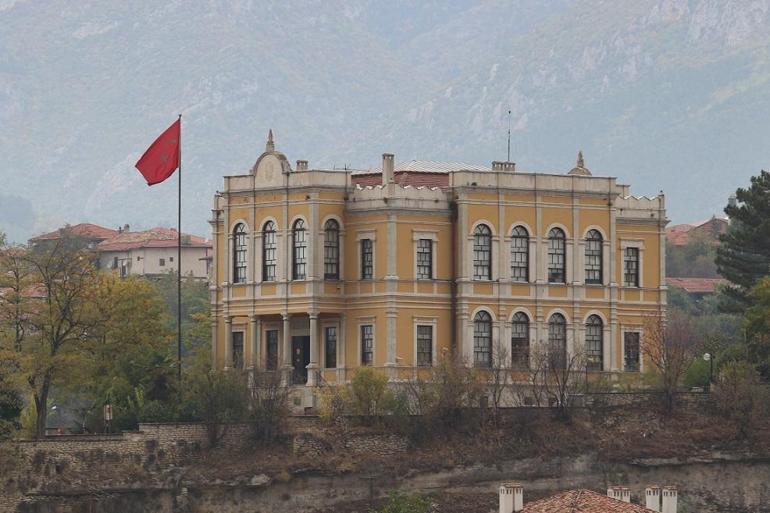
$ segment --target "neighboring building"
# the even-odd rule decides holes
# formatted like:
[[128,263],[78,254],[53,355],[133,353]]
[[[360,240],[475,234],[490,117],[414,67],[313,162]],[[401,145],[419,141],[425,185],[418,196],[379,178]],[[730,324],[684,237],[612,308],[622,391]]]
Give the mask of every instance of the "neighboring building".
[[46,244],[50,244],[60,240],[65,236],[80,240],[85,248],[94,249],[98,244],[119,234],[119,230],[115,230],[90,223],[81,223],[74,225],[69,225],[54,231],[33,238],[28,241],[31,247],[37,247]]
[[499,489],[499,513],[651,513],[655,512],[670,513],[677,513],[678,493],[676,487],[661,487],[654,485],[646,487],[644,491],[644,506],[631,503],[631,491],[628,487],[615,486],[608,488],[607,495],[584,489],[570,490],[524,505],[523,486],[518,483],[502,483]]
[[697,300],[701,299],[705,296],[714,294],[717,290],[717,286],[729,284],[728,280],[721,278],[685,278],[667,277],[666,282],[669,287],[675,287],[683,290]]
[[719,236],[727,231],[729,224],[727,219],[721,218],[715,216],[706,221],[701,221],[694,223],[689,223],[673,225],[666,229],[666,235],[667,243],[671,246],[683,246],[694,240],[703,240],[712,244],[719,244]]
[[[117,235],[98,244],[96,248],[99,253],[99,262],[102,269],[117,270],[121,276],[136,275],[155,277],[177,270],[177,252],[178,238],[176,229],[162,228],[154,228],[146,231],[123,231]],[[182,234],[182,274],[203,280],[208,278],[211,254],[211,242],[195,235]]]
[[224,190],[215,195],[211,219],[215,262],[212,277],[212,355],[217,366],[292,370],[295,382],[313,384],[349,380],[351,370],[365,364],[386,370],[391,379],[412,378],[420,368],[434,365],[445,351],[462,355],[469,364],[489,367],[499,346],[508,349],[510,367],[527,368],[530,349],[550,344],[565,355],[585,346],[589,370],[609,372],[640,371],[639,344],[644,314],[658,314],[665,308],[665,197],[636,198],[612,177],[593,177],[579,156],[578,165],[566,174],[520,173],[511,162],[493,162],[491,167],[416,161],[396,165],[392,154],[384,154],[382,169],[366,171],[309,169],[307,161],[297,161],[295,169],[275,147],[271,133],[265,150],[248,174],[224,177]]

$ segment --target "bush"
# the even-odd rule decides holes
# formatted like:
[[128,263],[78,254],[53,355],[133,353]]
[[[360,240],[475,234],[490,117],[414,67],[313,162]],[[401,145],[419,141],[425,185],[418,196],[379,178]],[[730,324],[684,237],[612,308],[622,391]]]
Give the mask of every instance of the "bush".
[[249,392],[245,375],[236,371],[212,371],[202,371],[190,373],[184,395],[181,411],[183,420],[202,421],[206,425],[208,442],[210,447],[215,447],[226,433],[229,423],[245,420],[249,403]]
[[374,510],[370,510],[370,513],[430,513],[436,510],[427,498],[419,496],[409,496],[396,492],[392,492],[389,496],[387,503],[381,508]]
[[251,378],[250,399],[250,410],[249,419],[252,424],[253,439],[258,442],[264,444],[272,443],[282,436],[285,431],[285,421],[289,414],[288,399],[288,387],[282,386],[279,372],[263,372],[255,371]]
[[724,417],[734,423],[738,436],[742,438],[748,437],[753,429],[767,418],[768,401],[770,397],[766,386],[761,383],[759,374],[751,364],[744,362],[731,362],[724,365],[720,373],[717,383],[713,389],[713,395],[717,409]]
[[316,392],[316,396],[318,400],[318,405],[319,417],[328,424],[333,425],[340,425],[344,423],[345,416],[348,412],[349,396],[347,387],[343,385],[334,385],[319,388]]
[[378,417],[383,415],[388,412],[393,400],[393,395],[388,386],[388,378],[384,374],[369,367],[362,367],[357,369],[351,381],[349,402],[353,414],[365,417]]

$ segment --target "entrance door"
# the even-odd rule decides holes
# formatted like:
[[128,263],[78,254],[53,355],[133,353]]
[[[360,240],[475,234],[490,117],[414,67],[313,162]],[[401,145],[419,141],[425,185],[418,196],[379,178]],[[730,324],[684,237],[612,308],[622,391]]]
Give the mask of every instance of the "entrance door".
[[293,373],[293,384],[305,384],[307,381],[307,366],[310,362],[310,336],[292,336],[292,361],[294,370]]

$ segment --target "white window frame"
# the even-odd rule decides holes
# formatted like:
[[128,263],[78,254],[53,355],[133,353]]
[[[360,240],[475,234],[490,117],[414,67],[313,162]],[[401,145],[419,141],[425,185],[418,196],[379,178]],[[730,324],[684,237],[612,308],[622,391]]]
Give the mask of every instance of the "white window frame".
[[[377,269],[376,248],[376,230],[363,230],[356,232],[357,263],[356,276],[356,281],[363,282],[375,281]],[[362,260],[361,241],[365,239],[370,239],[372,242],[372,278],[362,279]]]
[[[619,282],[623,288],[634,290],[638,290],[643,289],[643,277],[645,244],[643,239],[621,239],[620,243],[621,255],[621,260]],[[636,287],[625,285],[625,248],[638,248],[639,259],[638,266],[638,286]]]
[[[644,366],[643,336],[643,328],[640,326],[621,327],[621,337],[622,355],[621,366],[622,372],[630,374],[641,374],[645,371]],[[626,371],[625,366],[626,347],[625,342],[626,333],[639,333],[639,370],[636,372]]]
[[[437,278],[437,258],[438,236],[438,232],[436,231],[413,230],[412,236],[413,266],[413,276],[416,281],[435,281]],[[418,262],[417,251],[420,238],[421,239],[428,239],[432,241],[431,254],[431,268],[432,274],[431,278],[418,278]]]
[[[412,357],[413,367],[418,368],[431,368],[436,366],[438,362],[437,357],[437,340],[438,318],[434,317],[413,317],[413,351]],[[431,367],[419,367],[417,359],[418,349],[417,336],[418,330],[418,326],[432,326],[431,355]]]
[[357,320],[357,331],[356,335],[357,353],[357,367],[363,367],[365,366],[362,361],[362,347],[361,330],[362,326],[372,325],[372,360],[371,367],[375,367],[376,356],[377,340],[376,331],[377,327],[376,322],[376,317],[362,317]]

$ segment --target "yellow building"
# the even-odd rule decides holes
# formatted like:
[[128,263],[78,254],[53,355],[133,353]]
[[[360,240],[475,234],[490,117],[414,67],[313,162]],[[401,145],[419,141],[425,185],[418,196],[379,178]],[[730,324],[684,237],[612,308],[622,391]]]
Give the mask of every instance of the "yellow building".
[[518,172],[512,162],[493,162],[491,167],[420,161],[395,164],[393,155],[383,154],[382,169],[366,171],[309,169],[307,161],[298,161],[293,169],[285,155],[275,150],[271,132],[266,149],[248,174],[224,177],[224,189],[215,195],[212,219],[215,264],[212,279],[212,357],[219,368],[281,369],[297,383],[341,382],[350,379],[352,370],[364,364],[383,369],[393,379],[410,378],[422,367],[434,365],[443,353],[459,355],[470,365],[489,366],[498,350],[513,368],[527,368],[529,354],[535,347],[559,347],[566,354],[584,350],[589,371],[639,372],[639,342],[644,314],[661,312],[665,304],[665,197],[637,198],[613,177],[593,177],[579,157],[577,167],[565,174]]

